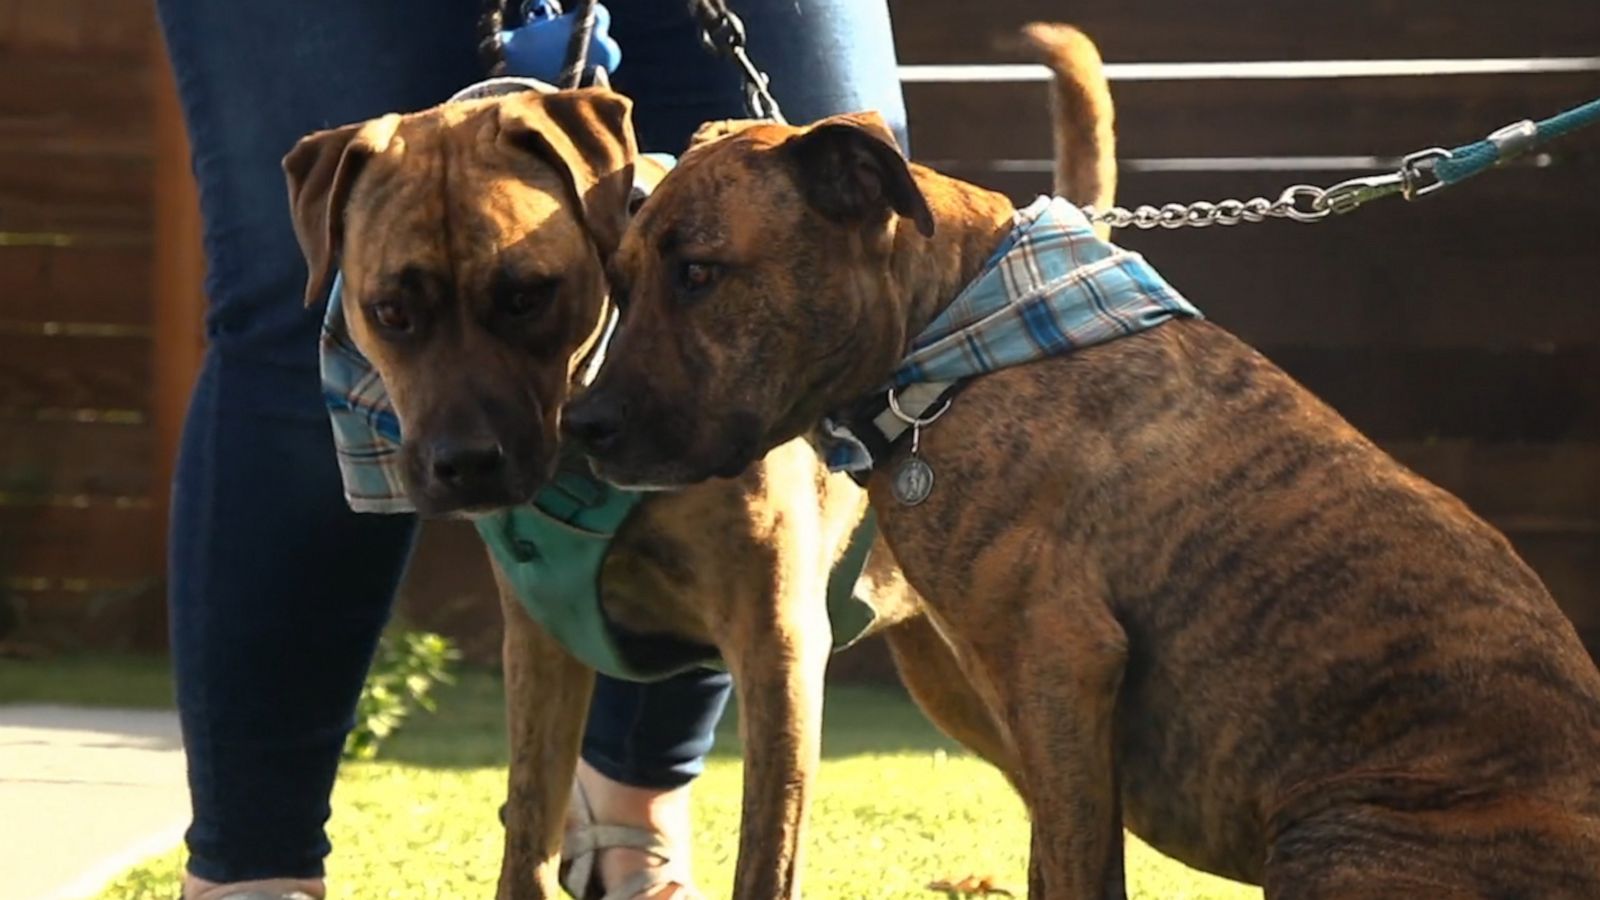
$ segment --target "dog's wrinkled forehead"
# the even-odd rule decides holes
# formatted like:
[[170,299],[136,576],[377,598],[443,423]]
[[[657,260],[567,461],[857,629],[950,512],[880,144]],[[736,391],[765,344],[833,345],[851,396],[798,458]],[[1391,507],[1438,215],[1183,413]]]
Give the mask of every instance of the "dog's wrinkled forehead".
[[[344,268],[359,275],[378,267],[429,265],[442,270],[454,268],[458,263],[505,254],[547,258],[551,267],[576,262],[563,257],[588,248],[580,215],[568,198],[562,173],[555,162],[538,156],[507,151],[474,137],[473,132],[494,128],[493,111],[483,110],[457,118],[419,118],[403,125],[397,137],[405,150],[375,156],[354,186],[345,219],[355,238],[344,247]],[[354,286],[361,292],[360,277]]]
[[787,181],[778,149],[793,132],[764,122],[733,121],[707,124],[696,137],[696,141],[642,207],[625,244],[633,245],[623,254],[630,257],[646,247],[662,253],[718,242],[734,230],[730,220],[756,214],[769,217],[786,205],[783,196]]

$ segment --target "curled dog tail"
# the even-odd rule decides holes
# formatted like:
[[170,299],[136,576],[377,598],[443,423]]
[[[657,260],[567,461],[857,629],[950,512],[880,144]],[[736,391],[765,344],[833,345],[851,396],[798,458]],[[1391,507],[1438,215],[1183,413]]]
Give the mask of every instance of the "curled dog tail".
[[[1055,193],[1079,205],[1091,205],[1103,210],[1113,204],[1117,179],[1113,105],[1100,54],[1094,43],[1080,31],[1067,25],[1041,22],[1024,26],[1021,35],[1023,45],[1054,73],[1052,110],[1055,145]],[[1108,229],[1102,226],[1097,229],[1103,236]]]

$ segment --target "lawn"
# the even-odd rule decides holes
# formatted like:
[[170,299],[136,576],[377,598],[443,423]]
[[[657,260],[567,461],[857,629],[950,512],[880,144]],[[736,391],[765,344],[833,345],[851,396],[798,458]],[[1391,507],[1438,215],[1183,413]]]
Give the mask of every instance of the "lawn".
[[[924,887],[929,881],[986,875],[1022,894],[1028,828],[1019,803],[995,771],[956,749],[933,729],[898,690],[837,686],[830,689],[822,769],[812,814],[805,874],[807,895],[819,898],[938,898]],[[417,718],[387,745],[377,761],[346,765],[336,790],[331,835],[336,849],[328,867],[335,898],[467,898],[492,896],[501,839],[496,813],[504,782],[499,683],[491,674],[469,670],[439,696],[439,713]],[[736,838],[740,778],[736,735],[730,715],[697,794],[698,831],[694,852],[698,878],[710,897],[728,897]],[[153,705],[163,703],[168,691],[158,667],[119,660],[27,683],[12,681],[0,698]],[[1162,857],[1130,837],[1127,851],[1130,897],[1158,900],[1258,898],[1260,891],[1194,872]],[[98,900],[170,900],[181,858],[176,849],[124,875]]]

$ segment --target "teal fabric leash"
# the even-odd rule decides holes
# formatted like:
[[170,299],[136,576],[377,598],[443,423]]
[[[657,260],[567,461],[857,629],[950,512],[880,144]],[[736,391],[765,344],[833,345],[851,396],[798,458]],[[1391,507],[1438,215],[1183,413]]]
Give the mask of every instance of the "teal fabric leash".
[[1456,184],[1500,164],[1512,160],[1563,136],[1600,121],[1600,100],[1596,100],[1538,122],[1526,120],[1502,128],[1483,140],[1450,150],[1449,156],[1434,163],[1432,170],[1442,185]]

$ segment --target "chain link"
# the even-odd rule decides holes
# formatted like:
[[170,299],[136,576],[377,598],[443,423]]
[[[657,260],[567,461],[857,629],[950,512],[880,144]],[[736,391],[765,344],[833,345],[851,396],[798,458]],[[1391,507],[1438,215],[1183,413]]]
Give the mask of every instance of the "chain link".
[[1245,223],[1260,223],[1276,217],[1303,223],[1320,222],[1334,212],[1328,200],[1329,191],[1312,185],[1300,184],[1287,188],[1275,201],[1259,196],[1248,200],[1226,199],[1215,203],[1202,201],[1185,204],[1171,203],[1160,207],[1142,205],[1131,210],[1116,205],[1104,211],[1084,206],[1083,211],[1091,222],[1105,224],[1115,228],[1132,227],[1147,230],[1156,228],[1175,229],[1187,227],[1202,228],[1214,225],[1230,226]]
[[1109,225],[1114,228],[1171,229],[1264,222],[1275,217],[1302,223],[1322,222],[1332,215],[1348,213],[1373,200],[1397,194],[1410,201],[1427,195],[1445,186],[1432,167],[1438,162],[1451,157],[1451,152],[1438,148],[1431,148],[1407,155],[1394,173],[1354,178],[1326,188],[1305,184],[1290,185],[1274,201],[1260,196],[1246,201],[1229,199],[1214,203],[1203,201],[1186,204],[1173,203],[1158,207],[1143,205],[1131,210],[1116,205],[1104,211],[1085,206],[1081,210],[1092,223]]
[[729,9],[725,0],[695,0],[691,5],[692,11],[700,25],[702,44],[709,53],[729,57],[738,67],[745,83],[746,108],[753,118],[770,120],[781,124],[786,122],[777,101],[770,90],[770,77],[755,65],[749,55],[745,28],[741,19]]

